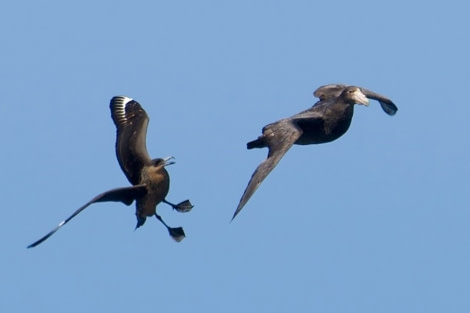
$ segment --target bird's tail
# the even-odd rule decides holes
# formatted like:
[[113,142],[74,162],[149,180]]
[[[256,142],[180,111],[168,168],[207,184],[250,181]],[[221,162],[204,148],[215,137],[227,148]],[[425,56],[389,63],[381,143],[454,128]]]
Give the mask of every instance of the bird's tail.
[[146,217],[142,217],[137,215],[137,224],[135,228],[135,230],[142,226],[142,224],[143,226],[146,220]]
[[259,136],[256,140],[251,141],[247,143],[247,149],[260,148],[268,147],[267,146],[263,136]]

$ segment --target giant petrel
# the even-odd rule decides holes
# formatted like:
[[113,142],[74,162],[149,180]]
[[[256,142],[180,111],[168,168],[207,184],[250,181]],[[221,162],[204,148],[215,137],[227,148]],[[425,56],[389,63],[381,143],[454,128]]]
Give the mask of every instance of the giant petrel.
[[257,139],[247,143],[247,149],[268,147],[268,157],[256,168],[241,198],[232,220],[236,217],[266,177],[274,168],[287,151],[295,144],[300,145],[318,144],[334,141],[343,135],[349,128],[353,115],[354,104],[369,105],[369,98],[379,101],[384,111],[390,115],[394,115],[398,109],[390,99],[369,90],[355,86],[348,86],[340,84],[330,84],[318,88],[314,93],[320,100],[310,108],[295,115],[267,125],[263,128],[262,133]]

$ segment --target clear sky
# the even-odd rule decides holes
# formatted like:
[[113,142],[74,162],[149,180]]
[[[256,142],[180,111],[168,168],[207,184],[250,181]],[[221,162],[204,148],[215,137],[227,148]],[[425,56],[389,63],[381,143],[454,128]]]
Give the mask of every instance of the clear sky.
[[[255,1],[42,1],[8,1],[1,4],[0,127],[2,186],[0,281],[0,311],[6,313],[53,312],[362,312],[470,312],[469,147],[468,133],[470,72],[469,5],[461,1]],[[109,99],[122,93],[139,101],[150,116],[147,146],[152,157],[176,156],[176,164],[169,167],[172,183],[167,200],[177,202],[190,198],[195,206],[191,213],[179,214],[164,204],[157,208],[170,225],[184,227],[188,238],[177,245],[155,218],[136,231],[134,209],[117,202],[93,205],[40,246],[25,248],[98,193],[116,187],[129,186],[115,159],[115,128],[110,117]],[[265,157],[267,149],[246,150],[246,143],[260,135],[262,126],[310,107],[316,101],[311,94],[318,86],[330,83],[357,84],[390,97],[400,109],[394,118],[386,115],[375,101],[369,107],[357,106],[351,127],[343,137],[330,144],[292,147],[236,219],[229,222],[252,172]]]

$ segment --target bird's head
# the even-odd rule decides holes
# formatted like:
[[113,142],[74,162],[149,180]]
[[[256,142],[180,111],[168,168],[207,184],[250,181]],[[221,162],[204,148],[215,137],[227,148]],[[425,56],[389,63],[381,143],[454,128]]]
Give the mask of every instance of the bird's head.
[[361,104],[367,106],[369,105],[369,100],[359,87],[353,86],[348,86],[350,87],[345,88],[341,95],[345,102],[352,104]]
[[175,160],[174,162],[175,157],[173,156],[167,156],[169,157],[153,159],[152,162],[153,166],[159,168],[161,167],[162,168],[170,165],[175,164]]

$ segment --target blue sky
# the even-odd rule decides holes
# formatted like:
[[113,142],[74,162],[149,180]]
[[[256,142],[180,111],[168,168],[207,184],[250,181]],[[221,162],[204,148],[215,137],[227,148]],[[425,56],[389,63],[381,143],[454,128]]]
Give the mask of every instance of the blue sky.
[[[82,1],[74,3],[47,1],[18,1],[1,4],[2,51],[0,81],[3,96],[0,104],[3,182],[1,223],[2,253],[0,260],[0,312],[12,312],[428,312],[470,312],[469,166],[468,123],[470,107],[467,95],[470,81],[469,6],[461,1],[432,2],[322,1]],[[188,238],[179,244],[172,241],[157,220],[151,219],[135,233],[134,208],[117,203],[94,204],[38,248],[25,248],[98,193],[128,184],[114,156],[115,130],[108,107],[111,96],[124,94],[139,101],[150,116],[147,146],[152,157],[175,156],[177,163],[168,168],[173,182],[167,199],[176,203],[189,197],[196,207],[188,214],[173,213],[168,206],[160,205],[158,210],[171,225],[184,227]],[[229,221],[254,169],[266,157],[267,149],[246,151],[245,143],[256,138],[264,125],[308,108],[316,101],[311,94],[318,86],[330,83],[357,84],[390,97],[400,109],[395,117],[388,117],[374,101],[369,108],[357,107],[349,133],[331,144],[292,147],[233,222]]]

